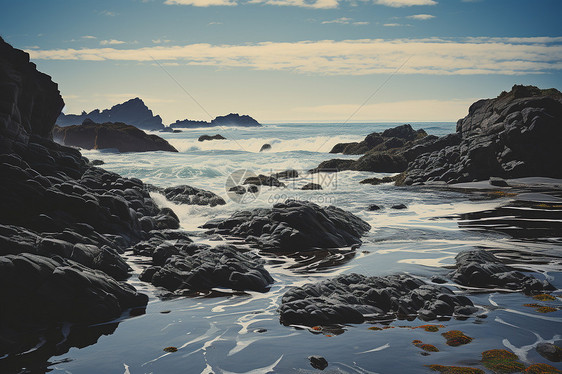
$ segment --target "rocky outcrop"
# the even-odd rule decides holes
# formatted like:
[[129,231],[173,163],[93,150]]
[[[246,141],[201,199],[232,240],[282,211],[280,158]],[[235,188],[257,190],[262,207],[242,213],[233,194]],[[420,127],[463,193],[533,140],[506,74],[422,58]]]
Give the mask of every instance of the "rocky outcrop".
[[499,289],[521,290],[527,293],[538,293],[544,290],[554,290],[554,287],[546,281],[541,281],[531,276],[526,275],[507,265],[503,264],[501,260],[488,251],[482,250],[460,252],[456,257],[456,270],[450,274],[451,279],[457,283],[465,286],[489,289],[501,288]]
[[79,115],[73,114],[66,114],[60,113],[56,121],[57,125],[63,127],[82,124],[84,120],[89,119],[96,123],[119,122],[128,124],[144,130],[159,130],[164,129],[161,117],[157,115],[153,115],[153,113],[145,104],[141,99],[137,97],[120,104],[115,105],[109,109],[102,110],[96,109],[88,113],[84,111]]
[[184,120],[178,120],[174,123],[170,124],[170,128],[204,128],[221,126],[225,127],[228,126],[251,127],[261,127],[262,125],[257,121],[251,117],[247,115],[240,115],[236,113],[231,113],[225,116],[218,116],[210,122],[202,121],[195,121],[186,119]]
[[318,184],[314,183],[308,183],[301,187],[301,190],[322,190],[322,186]]
[[345,170],[350,170],[394,173],[403,172],[408,167],[408,163],[412,159],[404,154],[413,147],[426,142],[427,134],[424,130],[415,130],[408,124],[389,129],[381,133],[376,132],[368,135],[363,141],[350,143],[339,143],[334,146],[330,153],[341,153],[351,155],[365,154],[357,160],[341,159],[335,159],[324,161],[316,168],[309,171],[313,173],[318,172],[335,172]]
[[260,152],[266,151],[271,149],[273,147],[270,144],[266,143],[267,144],[263,144],[259,151]]
[[442,138],[432,140],[410,150],[404,154],[410,161],[404,182],[406,184],[442,181],[449,183],[465,182],[488,179],[493,176],[505,178],[515,178],[527,176],[542,176],[562,178],[562,170],[559,166],[562,162],[562,148],[559,143],[562,138],[562,93],[554,89],[542,90],[532,86],[521,86],[515,85],[510,92],[504,92],[495,99],[480,100],[469,107],[469,114],[457,122],[457,132]]
[[221,245],[213,248],[193,245],[187,245],[176,251],[159,251],[168,254],[159,258],[160,265],[155,265],[144,270],[140,277],[141,280],[149,282],[156,286],[164,288],[177,294],[182,294],[186,292],[203,291],[208,291],[218,287],[242,291],[246,290],[264,292],[268,290],[269,286],[274,280],[263,266],[264,261],[254,254],[242,252],[234,246]]
[[198,138],[199,143],[200,142],[204,141],[217,140],[226,140],[226,138],[219,134],[217,134],[212,136],[208,135],[203,135]]
[[468,297],[455,295],[451,290],[446,287],[426,284],[421,280],[405,275],[392,275],[384,277],[372,277],[356,274],[347,274],[313,284],[309,284],[291,289],[283,295],[279,309],[281,323],[286,325],[293,324],[310,326],[353,323],[362,323],[368,320],[386,320],[399,318],[416,317],[425,320],[431,320],[440,317],[450,317],[454,315],[467,316],[477,311]]
[[177,186],[165,188],[165,189],[153,186],[150,186],[151,190],[161,193],[170,201],[181,204],[194,205],[208,205],[212,207],[219,205],[225,205],[226,203],[224,199],[214,193],[213,192],[185,185]]
[[285,187],[285,184],[281,182],[276,178],[273,176],[266,176],[262,174],[259,174],[261,175],[249,177],[244,180],[243,184],[246,185],[250,184],[251,185],[261,185],[273,187]]
[[361,236],[370,229],[370,225],[358,217],[337,207],[331,206],[323,208],[314,203],[294,200],[287,200],[286,202],[275,204],[271,209],[255,209],[251,211],[243,211],[235,212],[230,218],[211,220],[201,227],[209,229],[208,234],[218,234],[242,238],[247,242],[265,251],[280,252],[287,252],[308,251],[320,248],[340,248],[361,244]]
[[76,125],[64,127],[55,126],[53,130],[53,136],[54,140],[64,145],[79,147],[85,149],[116,149],[120,152],[136,152],[159,151],[177,152],[177,150],[165,140],[155,135],[150,135],[139,129],[137,127],[118,122],[114,123],[109,122],[100,124],[87,119],[80,125]]

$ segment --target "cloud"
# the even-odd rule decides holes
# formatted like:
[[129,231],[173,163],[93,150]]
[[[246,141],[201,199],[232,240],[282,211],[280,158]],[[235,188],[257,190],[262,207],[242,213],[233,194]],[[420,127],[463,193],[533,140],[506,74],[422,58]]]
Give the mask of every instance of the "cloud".
[[407,16],[406,18],[417,20],[428,20],[434,18],[435,18],[435,16],[428,14],[417,14],[415,15]]
[[112,40],[102,40],[100,41],[100,45],[115,45],[126,44],[126,42],[114,39],[110,39]]
[[352,20],[351,18],[343,17],[340,18],[332,20],[322,21],[322,24],[349,24]]
[[407,26],[409,25],[405,25],[397,23],[385,23],[387,24],[383,24],[383,26],[388,27],[396,27]]
[[213,22],[209,22],[208,25],[220,25],[224,24],[222,22],[212,21]]
[[232,0],[166,0],[163,4],[172,5],[189,5],[198,7],[221,6],[233,6],[237,5],[236,1]]
[[436,1],[432,0],[375,0],[375,4],[383,5],[393,7],[408,7],[413,6],[432,5],[436,5],[437,3]]
[[88,35],[86,35],[81,37],[84,39],[98,39],[94,36]]
[[168,39],[155,39],[151,41],[155,44],[169,43],[172,41]]
[[354,24],[352,25],[369,25],[370,23],[366,21],[357,21],[352,23]]
[[100,11],[99,14],[102,15],[113,17],[119,14],[117,13],[112,11],[104,10],[102,11]]
[[172,46],[154,46],[131,49],[117,49],[112,47],[75,49],[27,50],[31,58],[39,60],[82,60],[97,61],[106,60],[148,62],[153,63],[153,58],[162,63],[176,63],[189,66],[209,66],[222,69],[235,68],[246,68],[268,71],[289,71],[297,73],[327,75],[361,75],[394,73],[397,67],[409,60],[397,74],[455,75],[491,74],[514,75],[544,73],[562,69],[562,37],[522,38],[481,38],[437,38],[415,39],[368,39],[335,41],[331,40],[288,42],[267,42],[248,44],[216,45],[204,43]]

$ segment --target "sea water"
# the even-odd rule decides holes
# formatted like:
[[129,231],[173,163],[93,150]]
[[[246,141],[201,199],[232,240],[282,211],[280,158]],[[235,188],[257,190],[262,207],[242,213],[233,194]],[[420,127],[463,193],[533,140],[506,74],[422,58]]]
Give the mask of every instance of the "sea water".
[[[556,238],[523,240],[491,230],[480,231],[459,229],[460,214],[492,209],[506,203],[510,197],[489,199],[462,192],[381,185],[359,184],[363,179],[391,174],[350,171],[310,174],[306,171],[331,158],[356,159],[361,156],[336,155],[328,153],[336,143],[360,141],[369,133],[393,127],[399,124],[268,124],[258,128],[236,128],[186,129],[179,133],[155,133],[170,142],[179,152],[116,153],[108,151],[82,151],[86,158],[104,160],[103,168],[161,187],[167,187],[185,184],[214,192],[225,199],[226,205],[211,207],[173,204],[157,193],[151,194],[159,205],[172,208],[180,219],[182,228],[190,232],[194,240],[216,245],[222,243],[205,239],[199,226],[212,218],[227,217],[237,210],[267,207],[290,198],[312,201],[321,205],[334,205],[358,215],[372,226],[359,250],[342,249],[341,261],[330,267],[322,267],[320,259],[265,255],[267,268],[276,281],[268,293],[219,291],[214,295],[168,299],[160,297],[162,291],[137,279],[149,259],[131,255],[127,257],[134,270],[129,282],[151,297],[145,315],[112,321],[119,324],[112,334],[101,336],[95,344],[52,358],[50,368],[56,373],[316,373],[307,356],[322,355],[329,363],[326,373],[428,373],[432,364],[480,367],[481,352],[490,349],[510,349],[525,363],[548,362],[533,349],[540,342],[556,342],[562,334],[562,310],[542,315],[523,304],[537,302],[521,293],[473,293],[468,295],[479,308],[479,317],[433,322],[445,326],[439,333],[410,328],[426,323],[418,320],[390,322],[387,329],[374,331],[371,324],[350,325],[335,329],[312,329],[301,326],[284,326],[279,323],[278,309],[281,297],[289,288],[351,272],[374,276],[407,273],[427,281],[434,275],[446,277],[457,253],[463,250],[480,248],[509,253],[541,253],[544,260],[528,265],[539,279],[547,279],[558,288],[562,288],[561,264],[562,246]],[[244,175],[268,175],[289,169],[299,170],[300,177],[285,181],[287,188],[262,187],[258,194],[242,200],[227,190]],[[440,333],[455,328],[474,338],[470,344],[458,347],[448,347]],[[455,131],[455,123],[420,123],[411,125],[438,137]],[[416,339],[435,345],[440,351],[426,355],[411,342]],[[219,133],[228,139],[198,142],[198,136]],[[299,188],[310,182],[322,184],[323,190],[303,191]],[[406,204],[406,210],[390,209],[394,204]],[[368,211],[370,204],[380,205],[381,211]],[[263,144],[271,144],[271,150],[259,152]],[[177,347],[177,352],[164,352],[164,347]],[[456,293],[467,293],[449,284]],[[561,299],[548,305],[561,306]],[[561,369],[561,363],[549,363]]]

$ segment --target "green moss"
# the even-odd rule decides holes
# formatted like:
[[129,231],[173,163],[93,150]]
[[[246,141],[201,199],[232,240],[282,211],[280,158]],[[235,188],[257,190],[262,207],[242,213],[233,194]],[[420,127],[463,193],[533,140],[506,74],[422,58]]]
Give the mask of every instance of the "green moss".
[[382,328],[374,326],[368,328],[369,330],[378,331],[382,330]]
[[437,371],[444,374],[484,374],[484,371],[480,369],[468,367],[445,366],[441,365],[428,365],[429,368],[433,371]]
[[414,328],[423,329],[428,332],[435,332],[439,331],[440,328],[444,328],[446,326],[442,325],[433,325],[429,324],[425,325],[422,325]]
[[430,344],[425,344],[420,340],[414,340],[413,339],[412,344],[426,352],[439,352],[439,349],[436,347]]
[[515,373],[523,371],[525,367],[522,363],[518,362],[518,357],[511,352],[503,349],[495,349],[482,352],[482,364],[486,367],[491,370],[495,373],[500,374]]
[[538,364],[534,364],[528,367],[524,372],[524,373],[535,374],[546,374],[557,373],[561,373],[561,371],[556,368],[552,366],[547,364],[540,363]]
[[453,330],[440,334],[443,336],[447,339],[446,344],[450,346],[458,346],[470,343],[473,339],[462,332],[458,330]]
[[535,308],[536,311],[540,313],[548,313],[557,311],[559,309],[552,307],[534,303],[530,303],[532,304],[524,304],[524,306],[529,307]]
[[179,351],[178,350],[178,348],[171,346],[169,347],[167,347],[163,349],[163,351],[171,353]]
[[537,294],[539,295],[534,295],[533,298],[534,299],[541,301],[553,301],[557,299],[553,296],[548,294]]

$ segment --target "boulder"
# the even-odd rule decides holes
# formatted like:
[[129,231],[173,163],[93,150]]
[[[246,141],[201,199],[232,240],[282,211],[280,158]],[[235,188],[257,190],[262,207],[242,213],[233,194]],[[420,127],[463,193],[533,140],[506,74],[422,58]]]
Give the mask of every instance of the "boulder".
[[370,277],[352,273],[315,283],[293,288],[288,291],[283,295],[279,309],[281,323],[288,325],[296,324],[310,326],[355,323],[362,323],[368,320],[386,320],[399,318],[418,317],[424,320],[430,320],[439,317],[450,317],[454,315],[460,315],[467,316],[477,311],[468,297],[456,295],[448,288],[441,286],[427,284],[420,280],[406,275],[391,275],[383,277]]
[[272,147],[271,145],[266,143],[267,144],[263,144],[259,151],[260,152],[266,151],[271,149]]
[[340,248],[361,244],[361,236],[370,229],[370,225],[358,217],[337,207],[331,206],[323,208],[311,202],[288,200],[283,203],[275,204],[271,209],[255,209],[251,211],[237,211],[230,218],[210,221],[201,227],[208,229],[208,234],[218,234],[239,237],[265,251],[284,252],[308,251],[320,248]]
[[521,290],[527,293],[538,293],[545,290],[552,290],[555,288],[546,281],[541,281],[531,276],[524,274],[510,266],[506,265],[499,259],[491,253],[485,250],[472,250],[460,252],[456,257],[456,269],[450,275],[451,279],[463,286],[491,289],[500,288],[514,290]]
[[208,205],[212,207],[219,205],[225,205],[226,203],[223,198],[210,191],[205,190],[185,185],[178,186],[170,187],[164,189],[156,187],[152,187],[161,193],[170,201],[181,204],[194,205]]
[[217,140],[226,140],[226,138],[219,134],[217,134],[212,136],[208,135],[203,135],[198,138],[199,143],[200,142],[204,141]]
[[177,152],[177,150],[165,140],[155,135],[150,135],[134,126],[119,122],[94,123],[93,121],[86,119],[82,125],[75,125],[64,127],[55,126],[53,132],[53,136],[56,141],[64,145],[79,147],[85,149],[116,149],[120,152],[136,152],[159,151]]
[[273,174],[272,177],[276,178],[277,179],[291,179],[296,178],[299,176],[299,172],[297,170],[291,169],[289,169],[284,171]]
[[228,126],[251,127],[261,127],[262,125],[257,121],[251,117],[247,115],[240,115],[236,113],[231,113],[225,116],[218,116],[210,122],[204,121],[196,121],[187,119],[183,120],[178,120],[174,123],[170,124],[169,128],[205,128],[221,126]]
[[259,174],[261,175],[250,177],[245,179],[243,183],[245,185],[249,184],[259,186],[257,185],[262,185],[274,187],[285,187],[285,184],[281,182],[276,178],[273,176],[269,176],[269,177],[262,174]]
[[301,190],[322,190],[322,186],[318,184],[314,183],[308,183],[301,187]]

